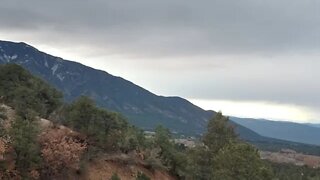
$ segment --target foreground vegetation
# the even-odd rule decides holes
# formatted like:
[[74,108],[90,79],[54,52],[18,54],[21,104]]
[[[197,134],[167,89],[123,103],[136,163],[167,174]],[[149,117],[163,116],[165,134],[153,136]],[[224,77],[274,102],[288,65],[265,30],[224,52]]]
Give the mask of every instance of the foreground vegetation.
[[[81,97],[70,104],[63,104],[62,96],[59,92],[17,65],[1,65],[0,70],[0,95],[2,103],[13,107],[16,113],[9,125],[5,125],[10,118],[6,116],[5,109],[0,109],[0,179],[59,179],[71,176],[85,176],[87,164],[106,155],[110,156],[116,154],[134,154],[141,159],[143,165],[152,171],[159,170],[169,172],[175,179],[203,179],[248,180],[291,179],[310,179],[320,177],[318,174],[306,168],[298,170],[306,176],[298,176],[292,173],[293,167],[287,167],[283,165],[270,164],[261,160],[257,149],[250,145],[238,139],[229,123],[228,118],[219,113],[209,121],[207,131],[201,138],[201,143],[195,147],[190,149],[174,143],[170,131],[164,127],[158,126],[155,130],[155,135],[146,137],[143,131],[131,125],[120,114],[108,111],[97,107],[93,101],[86,97]],[[44,130],[41,125],[44,121],[40,117],[49,119],[53,122],[54,126]],[[137,172],[135,179],[151,179],[142,172]],[[115,171],[111,179],[121,179]],[[62,125],[67,128],[56,128]]]

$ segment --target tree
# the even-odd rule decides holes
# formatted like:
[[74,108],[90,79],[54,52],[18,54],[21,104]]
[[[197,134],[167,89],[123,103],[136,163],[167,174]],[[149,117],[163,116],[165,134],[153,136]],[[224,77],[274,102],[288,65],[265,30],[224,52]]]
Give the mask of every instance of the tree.
[[179,151],[176,147],[172,141],[172,139],[170,131],[166,128],[165,128],[160,125],[156,127],[155,132],[155,137],[154,141],[155,147],[160,149],[159,153],[159,157],[161,158],[163,164],[167,167],[170,172],[180,177],[184,177],[186,173],[185,167],[186,158],[187,158],[185,153]]
[[163,126],[160,125],[155,128],[155,136],[154,140],[156,145],[160,147],[160,148],[164,150],[167,149],[172,146],[171,138],[171,134],[169,130],[169,129],[163,127]]
[[70,105],[67,110],[68,111],[67,116],[67,123],[74,129],[81,132],[82,133],[89,134],[90,136],[90,131],[95,129],[94,125],[95,117],[94,117],[96,113],[97,109],[95,106],[94,102],[89,98],[84,96],[82,96]]
[[274,180],[315,180],[319,180],[320,174],[319,168],[312,168],[305,166],[297,166],[293,164],[281,164],[269,162],[265,162],[271,165],[274,171],[275,176]]
[[146,139],[143,131],[135,127],[133,127],[129,126],[126,131],[124,137],[120,143],[120,148],[122,152],[128,153],[128,152],[136,150],[137,151],[144,150],[142,149],[146,148]]
[[6,111],[3,107],[1,107],[0,105],[0,122],[1,124],[3,120],[4,121],[6,118],[7,120]]
[[214,118],[210,119],[208,123],[207,130],[203,138],[203,146],[199,146],[189,151],[188,155],[189,157],[189,161],[187,169],[188,169],[187,177],[190,179],[198,179],[203,180],[210,179],[214,177],[213,172],[214,167],[216,162],[214,160],[215,157],[221,149],[235,142],[236,142],[236,136],[232,128],[229,124],[229,119],[223,116],[221,112],[218,112]]
[[213,167],[213,159],[212,155],[209,151],[205,146],[197,146],[194,148],[189,150],[187,154],[188,158],[186,162],[185,163],[187,171],[186,175],[186,179],[190,179],[191,180],[195,179],[200,180],[207,180],[211,179],[213,172],[212,165]]
[[27,109],[32,110],[42,117],[48,117],[55,109],[61,105],[62,94],[42,80],[38,78],[33,76],[27,71],[18,65],[12,64],[8,64],[4,65],[0,65],[0,96],[2,101],[6,104],[12,106],[17,112],[21,117],[25,114]]
[[35,119],[25,119],[19,116],[18,115],[15,119],[9,132],[9,134],[12,139],[12,145],[14,149],[16,156],[15,160],[16,162],[16,167],[19,172],[24,176],[27,176],[28,173],[33,170],[38,168],[40,164],[41,160],[39,144],[38,145],[37,139],[39,131]]
[[209,148],[212,153],[216,153],[221,149],[227,145],[233,143],[237,141],[237,137],[232,126],[230,126],[228,117],[223,116],[221,112],[218,112],[214,118],[209,121],[207,129],[207,133],[204,136],[203,141],[205,145]]
[[257,149],[250,145],[245,143],[235,143],[226,146],[222,148],[219,152],[214,158],[213,175],[214,179],[220,180],[221,179],[231,180],[235,179],[244,180],[250,179],[259,180],[267,180],[272,179],[272,172],[270,168],[261,160]]
[[162,160],[162,163],[170,169],[172,168],[173,154],[173,147],[174,149],[173,143],[169,140],[171,140],[171,135],[169,130],[160,125],[156,127],[155,132],[155,136],[154,140],[155,148],[159,148],[160,150],[159,155]]
[[255,179],[259,180],[268,179],[272,179],[270,168],[263,163],[257,151],[254,147],[239,140],[233,130],[233,127],[229,123],[229,119],[225,117],[220,112],[216,114],[215,118],[211,119],[208,124],[208,130],[204,136],[203,140],[204,146],[195,149],[190,151],[188,167],[188,177],[191,179],[210,179],[217,180],[224,179],[228,180],[237,179],[241,180],[250,179]]
[[82,133],[86,135],[90,141],[90,144],[103,149],[108,150],[118,150],[121,146],[124,141],[125,136],[129,129],[128,123],[126,121],[122,116],[117,113],[112,112],[102,109],[98,108],[90,98],[82,96],[78,99],[66,107],[65,114],[66,120],[65,124],[73,129]]

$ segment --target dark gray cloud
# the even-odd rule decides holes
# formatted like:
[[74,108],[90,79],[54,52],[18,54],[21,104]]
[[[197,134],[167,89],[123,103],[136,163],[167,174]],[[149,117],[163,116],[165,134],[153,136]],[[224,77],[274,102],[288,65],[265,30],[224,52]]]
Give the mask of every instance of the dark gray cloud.
[[16,0],[2,0],[0,10],[0,20],[4,29],[21,28],[45,30],[49,33],[66,34],[75,34],[69,39],[76,39],[80,37],[84,42],[95,43],[112,48],[116,51],[130,53],[140,56],[188,55],[201,54],[232,53],[259,53],[263,54],[274,53],[281,53],[285,51],[303,51],[318,50],[320,39],[319,31],[320,17],[319,10],[320,2],[316,0],[286,0],[282,1],[272,0],[268,1],[254,0],[229,0],[225,1],[207,0],[200,1],[188,0],[164,0],[160,1],[140,0],[135,1],[127,0],[120,1],[116,0],[80,0],[49,1],[31,0],[26,1]]
[[[320,54],[320,1],[316,0],[218,0],[161,0],[157,1],[151,0],[57,0],[53,1],[33,0],[24,1],[20,0],[2,0],[0,7],[0,34],[19,37],[23,41],[46,45],[71,51],[83,58],[86,64],[96,64],[107,69],[113,66],[126,72],[126,77],[135,81],[150,89],[163,94],[174,94],[192,98],[267,101],[295,104],[316,108],[320,108],[319,98],[320,86],[318,81],[320,64],[318,58]],[[110,59],[113,55],[120,55],[126,62]],[[100,63],[91,63],[92,59]]]

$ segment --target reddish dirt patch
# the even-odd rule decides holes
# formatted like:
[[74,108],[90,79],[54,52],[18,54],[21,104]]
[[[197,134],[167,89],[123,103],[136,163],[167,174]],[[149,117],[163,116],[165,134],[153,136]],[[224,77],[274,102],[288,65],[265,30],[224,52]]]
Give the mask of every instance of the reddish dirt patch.
[[152,179],[153,180],[173,180],[177,179],[173,177],[168,174],[168,173],[156,170],[154,171],[147,169],[141,165],[135,164],[127,164],[127,165],[122,162],[118,162],[114,161],[99,159],[101,160],[96,160],[90,163],[87,170],[87,174],[85,179],[94,180],[101,180],[110,179],[114,173],[117,173],[119,177],[123,180],[134,180],[136,177],[138,172],[142,172]]

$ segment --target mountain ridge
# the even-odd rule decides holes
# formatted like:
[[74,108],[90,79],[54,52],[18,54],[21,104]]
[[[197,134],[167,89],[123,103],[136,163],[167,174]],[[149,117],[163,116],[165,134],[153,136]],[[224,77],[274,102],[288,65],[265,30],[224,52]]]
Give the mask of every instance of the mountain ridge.
[[[180,97],[166,97],[156,95],[135,84],[120,77],[112,75],[104,71],[95,69],[69,60],[65,60],[60,57],[49,55],[23,42],[18,43],[7,41],[0,41],[0,63],[15,63],[20,65],[32,72],[32,73],[45,80],[63,92],[67,101],[71,101],[82,95],[89,96],[95,100],[99,106],[108,108],[108,109],[122,113],[127,116],[130,121],[137,125],[147,129],[151,129],[158,124],[162,123],[175,131],[177,129],[189,131],[191,133],[200,133],[204,130],[207,120],[214,115],[214,111],[206,111],[194,105],[190,102]],[[150,119],[153,118],[147,125],[145,123],[145,119]],[[196,128],[190,130],[190,125]]]
[[317,137],[320,137],[320,128],[312,125],[292,122],[282,121],[274,121],[262,119],[240,118],[234,117],[230,117],[231,120],[252,130],[263,136],[267,137],[280,139],[290,141],[303,143],[316,145],[320,145],[320,139]]

